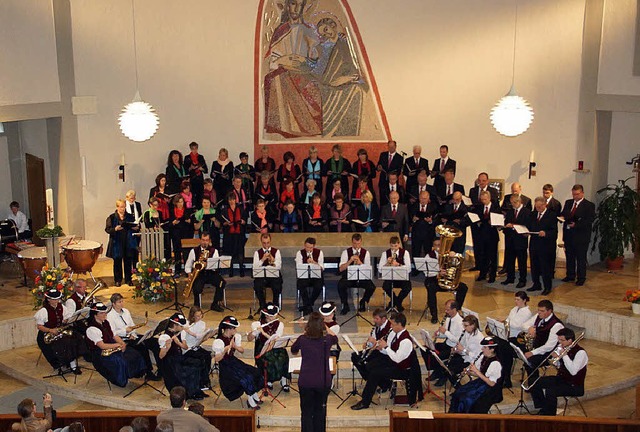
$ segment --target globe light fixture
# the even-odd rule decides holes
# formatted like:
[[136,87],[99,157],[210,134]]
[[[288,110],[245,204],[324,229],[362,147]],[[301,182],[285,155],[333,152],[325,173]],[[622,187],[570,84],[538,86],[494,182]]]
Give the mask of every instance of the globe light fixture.
[[129,139],[136,142],[143,142],[148,140],[157,132],[159,125],[159,118],[155,110],[152,105],[142,100],[138,88],[137,40],[136,39],[135,14],[135,7],[134,0],[132,0],[132,15],[133,31],[136,90],[135,96],[132,102],[124,106],[118,118],[118,121],[121,132]]
[[492,125],[497,132],[508,137],[515,137],[527,131],[532,123],[534,117],[534,113],[528,101],[517,95],[514,88],[515,74],[515,69],[517,26],[518,9],[516,0],[513,50],[512,77],[511,87],[507,95],[500,99],[496,105],[491,109],[490,118]]

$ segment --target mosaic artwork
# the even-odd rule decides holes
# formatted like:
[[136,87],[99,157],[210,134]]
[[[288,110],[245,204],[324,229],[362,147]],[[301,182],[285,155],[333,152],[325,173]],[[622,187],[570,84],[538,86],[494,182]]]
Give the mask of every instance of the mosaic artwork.
[[258,144],[280,143],[289,141],[322,143],[327,142],[386,142],[389,133],[369,63],[350,9],[345,0],[261,0],[256,38],[256,66],[257,104],[256,121]]

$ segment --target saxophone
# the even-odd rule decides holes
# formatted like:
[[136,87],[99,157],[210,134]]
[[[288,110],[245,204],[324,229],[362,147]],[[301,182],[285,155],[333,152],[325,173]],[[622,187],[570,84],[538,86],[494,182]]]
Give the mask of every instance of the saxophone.
[[203,249],[200,254],[198,260],[194,263],[192,271],[189,275],[186,285],[183,291],[184,298],[189,298],[192,291],[194,281],[195,281],[201,271],[206,268],[207,260],[209,257],[209,249]]
[[44,334],[44,344],[50,344],[55,341],[60,339],[65,336],[71,336],[73,333],[72,327],[74,323],[69,323],[57,328],[58,331],[57,334],[49,333]]
[[101,352],[101,356],[103,357],[107,357],[112,355],[113,354],[122,350],[121,346],[118,346],[118,347],[106,349],[103,349]]

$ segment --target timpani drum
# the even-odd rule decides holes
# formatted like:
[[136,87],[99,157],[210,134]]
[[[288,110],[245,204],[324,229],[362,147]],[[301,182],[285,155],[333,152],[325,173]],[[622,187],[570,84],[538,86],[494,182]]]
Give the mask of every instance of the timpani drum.
[[34,284],[36,278],[40,273],[43,267],[47,262],[47,252],[45,247],[39,247],[35,246],[20,251],[17,255],[20,264],[26,277],[28,277]]
[[18,241],[19,237],[19,233],[17,227],[15,223],[12,219],[8,219],[0,221],[0,244],[5,245],[14,242]]
[[92,269],[103,250],[102,244],[98,242],[89,240],[79,240],[79,241],[66,245],[62,245],[63,254],[68,267],[75,273],[84,273],[91,272]]

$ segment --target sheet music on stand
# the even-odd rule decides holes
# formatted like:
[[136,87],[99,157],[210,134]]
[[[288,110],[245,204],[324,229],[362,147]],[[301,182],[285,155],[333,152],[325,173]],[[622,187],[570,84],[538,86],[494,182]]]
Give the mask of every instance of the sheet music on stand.
[[150,329],[146,332],[145,332],[143,336],[139,338],[137,342],[136,341],[136,345],[139,345],[150,338],[153,337],[155,329]]
[[425,273],[425,277],[426,277],[428,272],[430,269],[428,265],[427,261],[425,257],[415,257],[414,260],[416,270]]
[[504,323],[490,317],[487,317],[486,319],[489,330],[493,335],[503,340],[508,340],[509,335],[506,333],[506,329]]
[[322,267],[317,264],[296,264],[296,277],[299,279],[322,279]]
[[[298,374],[301,369],[302,361],[302,357],[290,357],[289,359],[288,372],[291,373],[297,372]],[[328,360],[329,368],[331,373],[333,373],[335,368],[335,361],[333,361],[331,357]]]
[[435,343],[434,342],[432,338],[430,333],[426,330],[424,329],[420,329],[420,333],[424,342],[425,342],[425,347],[431,351],[436,351]]
[[478,313],[474,311],[464,307],[462,307],[461,310],[463,318],[467,316],[472,315],[476,317],[479,320],[480,317]]
[[409,280],[409,272],[407,268],[403,266],[384,266],[380,268],[380,279],[384,280],[397,281],[405,281]]
[[217,332],[218,329],[212,329],[210,328],[203,334],[201,338],[198,339],[196,344],[192,347],[189,349],[195,349],[200,346],[209,339],[215,336]]
[[423,345],[411,334],[409,334],[411,338],[416,345],[421,351],[426,352],[427,350],[427,348]]
[[272,266],[263,266],[261,267],[256,267],[252,269],[252,274],[253,278],[276,278],[280,277],[280,269]]
[[300,336],[295,334],[293,335],[284,335],[277,338],[276,340],[273,348],[283,348],[288,346],[289,342],[299,337]]
[[522,351],[518,346],[511,342],[510,343],[511,347],[513,348],[516,353],[518,357],[526,366],[531,367],[531,364]]
[[278,338],[278,334],[272,334],[265,342],[259,354],[256,358],[260,358],[265,354],[272,349],[271,344],[273,342]]
[[359,265],[351,265],[347,267],[347,280],[355,281],[370,280],[372,279],[372,266],[363,264]]
[[84,320],[88,319],[88,318],[90,314],[90,309],[89,307],[85,307],[80,309],[75,312],[65,320],[64,319],[63,324],[70,324]]
[[216,270],[223,269],[227,269],[231,267],[231,261],[232,257],[231,256],[223,255],[218,256],[220,257],[214,258],[210,258],[207,260],[208,264],[212,264],[213,268],[211,269]]
[[349,347],[354,353],[359,354],[360,352],[355,346],[348,335],[346,334],[340,334],[345,341]]

